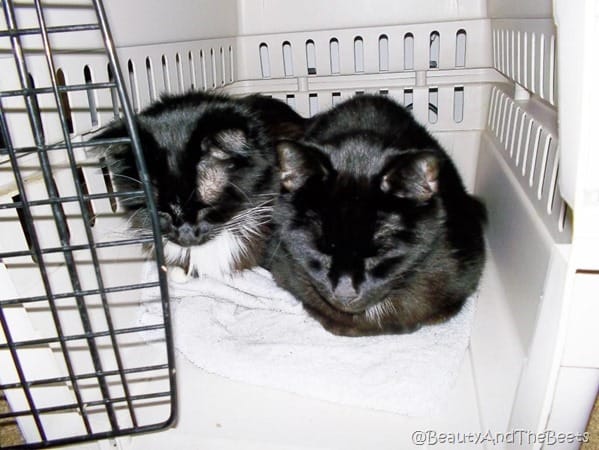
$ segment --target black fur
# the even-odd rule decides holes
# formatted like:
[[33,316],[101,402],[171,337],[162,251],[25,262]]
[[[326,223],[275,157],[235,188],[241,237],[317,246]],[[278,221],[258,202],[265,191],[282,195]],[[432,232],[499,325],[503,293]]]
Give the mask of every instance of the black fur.
[[459,311],[466,298],[476,289],[484,263],[484,244],[482,226],[485,219],[485,207],[466,192],[454,165],[436,141],[403,107],[386,97],[362,94],[312,118],[303,140],[283,142],[278,147],[281,170],[281,193],[275,205],[273,219],[276,231],[271,240],[265,264],[272,272],[276,281],[303,302],[307,310],[332,333],[352,336],[410,332],[425,324],[443,321]]
[[[303,119],[282,102],[267,97],[255,96],[236,98],[207,92],[194,92],[181,95],[163,97],[135,117],[139,132],[148,173],[154,189],[154,194],[161,221],[161,227],[165,240],[176,244],[184,249],[202,245],[226,229],[241,239],[245,248],[241,259],[232,270],[239,270],[253,265],[258,261],[270,220],[272,200],[278,189],[278,173],[274,144],[280,137],[295,138],[303,132]],[[117,143],[106,150],[106,158],[113,173],[117,190],[121,192],[140,189],[139,177],[131,147]],[[130,225],[133,230],[147,231],[149,221],[143,197],[123,201],[123,206],[131,214]],[[118,121],[94,139],[128,136],[123,121]],[[185,266],[186,252],[182,251],[180,256],[171,256],[169,263]]]

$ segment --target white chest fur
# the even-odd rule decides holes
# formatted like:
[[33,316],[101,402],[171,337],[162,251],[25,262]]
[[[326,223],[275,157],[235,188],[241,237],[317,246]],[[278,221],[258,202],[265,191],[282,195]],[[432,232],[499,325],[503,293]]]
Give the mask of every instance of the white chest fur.
[[186,260],[189,266],[186,273],[182,270],[168,268],[172,281],[183,282],[194,273],[200,276],[206,275],[212,277],[222,278],[232,273],[246,249],[243,240],[233,234],[230,231],[224,230],[214,237],[202,245],[189,247],[182,247],[168,240],[164,246],[164,254],[167,265],[182,266]]

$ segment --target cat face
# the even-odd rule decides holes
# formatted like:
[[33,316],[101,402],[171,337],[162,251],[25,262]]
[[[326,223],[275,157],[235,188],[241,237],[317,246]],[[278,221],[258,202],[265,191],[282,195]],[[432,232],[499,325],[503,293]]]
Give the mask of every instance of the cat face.
[[293,289],[312,299],[316,297],[342,312],[354,314],[362,313],[382,301],[403,283],[442,232],[444,213],[437,196],[438,179],[440,160],[434,151],[399,149],[387,146],[374,135],[364,134],[343,139],[332,146],[305,145],[294,143],[283,143],[278,146],[283,191],[276,208],[276,221],[281,224],[284,244],[299,273]]
[[[233,230],[239,224],[233,219],[240,214],[267,205],[267,195],[255,196],[257,192],[265,194],[264,187],[257,186],[253,177],[261,172],[251,153],[254,151],[243,130],[233,128],[219,131],[213,135],[203,136],[198,140],[193,136],[187,145],[191,147],[173,157],[172,151],[164,154],[172,156],[164,161],[163,170],[156,166],[150,173],[159,212],[162,233],[168,240],[182,247],[189,247],[203,244],[225,229]],[[261,175],[271,177],[270,168],[265,166]]]
[[[233,259],[248,258],[255,240],[262,235],[270,218],[271,205],[275,190],[275,154],[271,137],[259,113],[251,109],[246,102],[212,94],[195,93],[176,97],[166,97],[138,115],[136,120],[147,169],[158,211],[167,260],[175,264],[186,265],[201,253],[195,251],[190,253],[187,249],[196,249],[219,236],[224,236]],[[139,190],[139,176],[131,148],[127,145],[118,145],[108,148],[107,157],[118,191]],[[130,215],[129,225],[132,230],[149,231],[149,215],[141,198],[132,198],[121,202]],[[118,124],[102,134],[99,138],[127,136],[123,124]],[[205,260],[201,265],[210,266]]]
[[455,166],[433,137],[400,105],[387,96],[365,94],[354,97],[312,118],[300,142],[283,142],[278,147],[281,182],[281,193],[273,209],[274,239],[270,240],[266,264],[278,284],[292,293],[312,316],[332,333],[348,336],[411,332],[421,325],[445,320],[455,314],[476,288],[484,262],[484,244],[482,228],[485,218],[484,206],[466,192]]

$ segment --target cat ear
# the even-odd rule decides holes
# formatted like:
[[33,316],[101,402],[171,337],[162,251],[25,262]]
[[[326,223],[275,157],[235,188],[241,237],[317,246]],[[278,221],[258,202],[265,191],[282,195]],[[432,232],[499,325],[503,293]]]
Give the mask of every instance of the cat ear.
[[247,138],[245,132],[239,129],[226,129],[218,132],[211,138],[206,138],[204,143],[203,143],[210,155],[219,160],[227,160],[234,156],[241,156],[245,154],[247,149]]
[[383,192],[392,194],[400,198],[409,198],[421,201],[427,201],[438,192],[438,181],[440,166],[440,161],[437,155],[431,152],[424,151],[413,154],[406,154],[402,155],[393,162],[391,166],[382,177],[380,188]]
[[317,149],[292,141],[282,141],[277,144],[277,151],[281,176],[281,183],[283,188],[290,192],[296,191],[307,183],[308,179],[324,179],[330,172],[330,164],[324,155]]

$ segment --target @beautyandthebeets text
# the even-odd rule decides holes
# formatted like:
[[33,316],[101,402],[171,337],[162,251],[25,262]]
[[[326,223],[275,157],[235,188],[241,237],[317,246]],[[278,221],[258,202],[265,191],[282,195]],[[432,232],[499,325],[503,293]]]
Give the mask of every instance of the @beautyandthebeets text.
[[520,445],[526,445],[541,444],[546,446],[550,446],[569,443],[585,443],[589,441],[589,433],[560,432],[552,430],[548,430],[541,432],[534,432],[530,430],[519,429],[506,432],[493,432],[489,430],[480,432],[441,432],[434,430],[417,430],[412,433],[412,441],[415,445],[422,446],[426,445],[431,446],[446,444],[470,444],[491,446],[507,444]]

